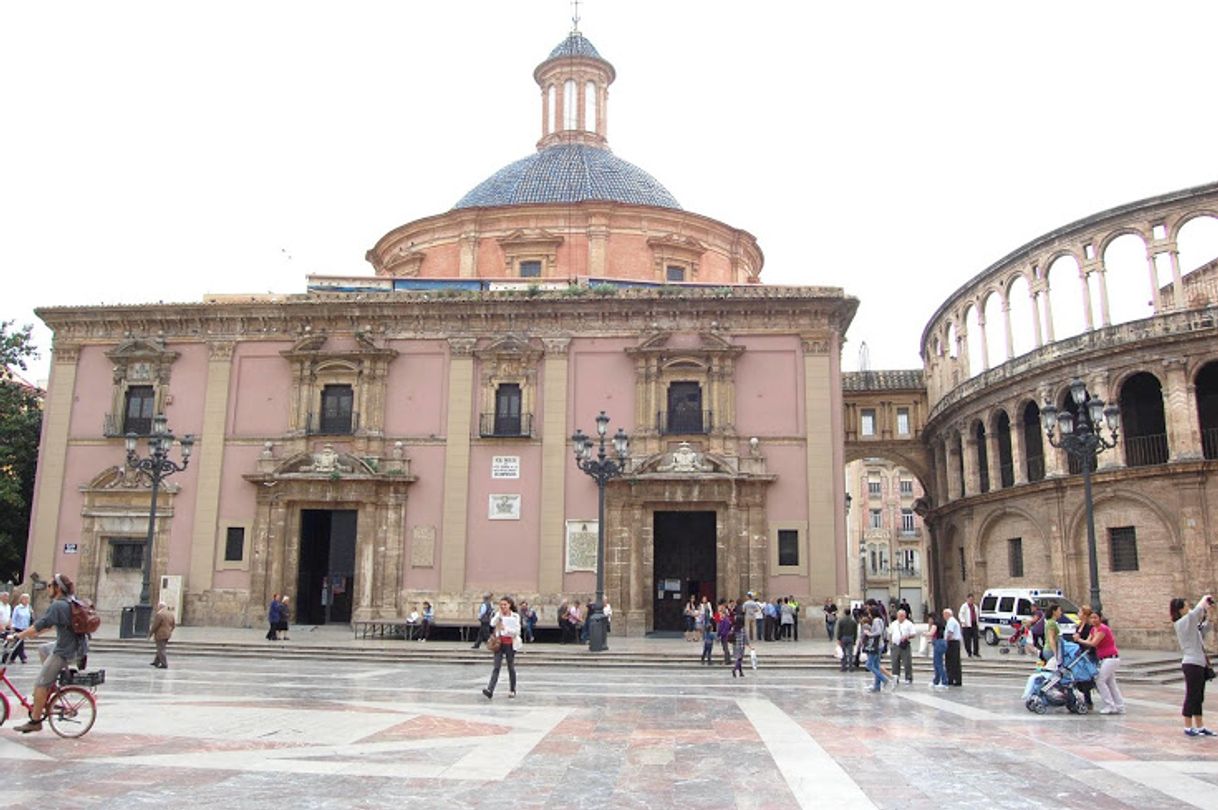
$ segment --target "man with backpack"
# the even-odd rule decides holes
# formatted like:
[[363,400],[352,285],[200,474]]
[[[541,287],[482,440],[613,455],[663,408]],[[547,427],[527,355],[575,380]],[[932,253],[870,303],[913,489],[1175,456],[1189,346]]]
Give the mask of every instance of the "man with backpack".
[[491,593],[484,594],[483,600],[477,610],[477,616],[479,623],[478,637],[471,648],[476,649],[490,638],[490,630],[491,622],[494,612],[491,602]]
[[[36,636],[53,627],[57,633],[56,642],[42,645],[38,652],[43,661],[43,666],[35,681],[34,699],[29,721],[13,730],[23,733],[40,732],[47,698],[61,671],[66,667],[77,662],[87,655],[88,633],[77,633],[73,621],[74,584],[70,578],[62,574],[55,574],[48,587],[52,601],[45,614],[30,627],[16,634],[18,641]],[[81,609],[92,613],[91,607],[79,602]]]

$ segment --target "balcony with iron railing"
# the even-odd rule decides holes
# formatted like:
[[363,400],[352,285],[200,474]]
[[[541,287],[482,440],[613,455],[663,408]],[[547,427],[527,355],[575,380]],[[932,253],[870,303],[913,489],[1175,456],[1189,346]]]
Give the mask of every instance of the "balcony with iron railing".
[[358,412],[354,412],[349,415],[327,416],[315,413],[308,413],[306,420],[305,431],[307,435],[351,435],[359,431],[360,416]]
[[146,436],[151,434],[153,417],[132,417],[108,413],[103,416],[103,436],[109,438],[122,437],[129,433],[133,433],[139,436]]
[[656,418],[656,430],[663,435],[687,435],[706,434],[710,432],[713,422],[713,412],[709,410],[703,411],[658,411]]
[[519,438],[532,436],[532,414],[522,414],[510,416],[493,413],[481,413],[479,420],[479,435],[483,438]]
[[1168,443],[1166,434],[1149,434],[1138,436],[1132,436],[1126,435],[1123,440],[1126,466],[1133,467],[1166,464],[1169,459]]

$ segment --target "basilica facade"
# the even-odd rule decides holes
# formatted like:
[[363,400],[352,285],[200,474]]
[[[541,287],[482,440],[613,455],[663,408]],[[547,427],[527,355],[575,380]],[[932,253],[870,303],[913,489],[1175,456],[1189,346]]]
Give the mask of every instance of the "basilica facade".
[[750,590],[819,601],[847,591],[840,349],[858,302],[837,288],[762,285],[763,255],[752,234],[682,207],[655,177],[614,155],[607,142],[608,99],[615,68],[575,31],[536,67],[542,128],[535,152],[491,175],[447,211],[391,230],[366,254],[373,272],[359,277],[310,276],[305,294],[285,296],[222,295],[192,304],[44,308],[38,313],[55,335],[26,575],[66,572],[110,614],[138,601],[150,509],[149,484],[125,464],[124,439],[149,435],[161,413],[174,433],[196,438],[190,465],[160,488],[151,559],[152,598],[171,584],[181,594],[184,623],[258,625],[273,593],[290,594],[302,624],[398,617],[426,598],[439,619],[468,619],[485,591],[528,599],[548,622],[561,599],[593,596],[598,537],[598,486],[574,464],[569,437],[578,429],[593,433],[600,411],[630,437],[624,474],[608,484],[604,525],[606,595],[614,606],[614,628],[633,634],[681,627],[681,606],[689,596],[736,597]]

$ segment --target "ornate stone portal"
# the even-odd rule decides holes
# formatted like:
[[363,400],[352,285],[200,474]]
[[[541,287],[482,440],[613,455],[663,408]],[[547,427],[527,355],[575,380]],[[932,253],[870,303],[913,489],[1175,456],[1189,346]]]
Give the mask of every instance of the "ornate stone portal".
[[767,488],[778,477],[765,472],[764,457],[741,459],[701,453],[684,442],[670,452],[659,453],[641,462],[634,470],[609,484],[606,507],[606,595],[624,621],[626,635],[640,636],[655,628],[652,597],[654,590],[654,513],[666,511],[713,511],[715,515],[716,596],[733,599],[751,590],[763,593],[767,579],[768,555]]
[[375,462],[337,451],[327,442],[319,451],[298,453],[284,460],[275,459],[269,447],[258,461],[258,472],[244,477],[257,487],[257,508],[252,539],[250,602],[246,610],[246,622],[260,625],[272,593],[295,593],[301,552],[301,514],[304,509],[356,510],[355,572],[352,619],[395,618],[403,615],[401,591],[405,561],[405,515],[408,486],[417,479],[409,471],[409,461],[396,446],[393,457]]

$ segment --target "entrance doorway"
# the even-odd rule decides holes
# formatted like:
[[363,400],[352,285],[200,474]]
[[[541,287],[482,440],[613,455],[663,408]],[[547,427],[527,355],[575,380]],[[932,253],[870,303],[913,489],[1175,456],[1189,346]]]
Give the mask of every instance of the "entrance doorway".
[[653,629],[657,631],[680,631],[684,629],[683,607],[692,594],[699,602],[704,594],[711,602],[715,603],[716,563],[716,514],[712,511],[658,511],[654,513],[654,544],[653,567],[654,582],[653,605]]
[[301,535],[296,609],[293,621],[300,624],[349,623],[352,616],[354,588],[355,546],[357,515],[356,510],[322,510],[304,509],[301,514]]

